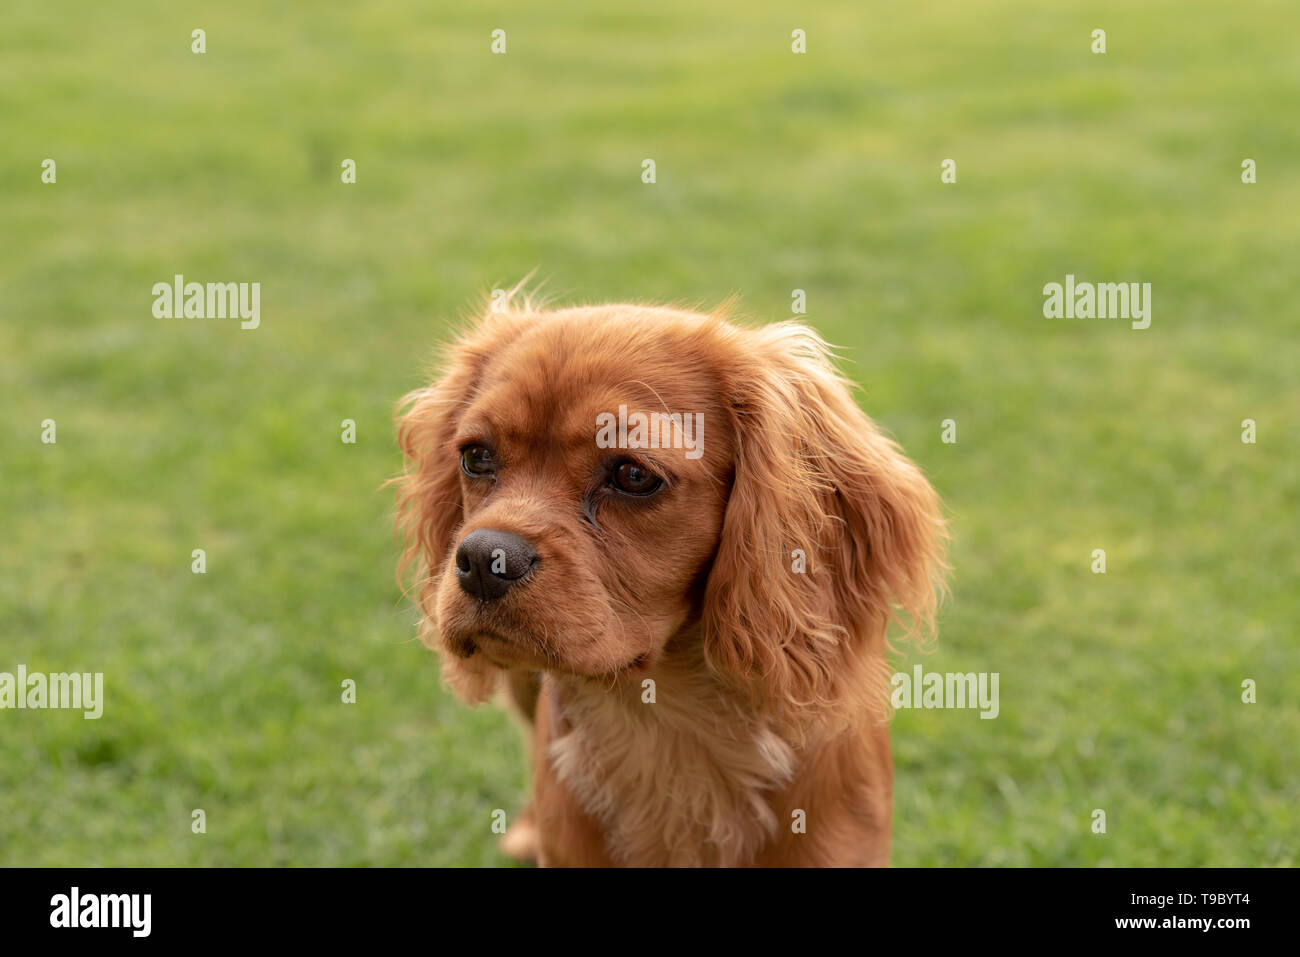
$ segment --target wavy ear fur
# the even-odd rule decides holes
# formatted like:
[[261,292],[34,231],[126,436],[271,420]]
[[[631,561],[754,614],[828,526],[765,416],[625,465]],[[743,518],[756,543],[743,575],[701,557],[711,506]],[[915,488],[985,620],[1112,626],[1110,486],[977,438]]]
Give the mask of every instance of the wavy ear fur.
[[[920,470],[856,407],[846,380],[833,369],[826,344],[810,329],[791,322],[740,331],[730,368],[721,371],[737,434],[734,473],[719,548],[707,585],[703,620],[706,657],[716,672],[742,688],[786,729],[807,729],[818,720],[837,726],[865,712],[881,717],[888,715],[886,626],[895,618],[914,634],[932,629],[941,578],[945,529],[938,498]],[[806,555],[806,570],[796,571],[795,550]]]

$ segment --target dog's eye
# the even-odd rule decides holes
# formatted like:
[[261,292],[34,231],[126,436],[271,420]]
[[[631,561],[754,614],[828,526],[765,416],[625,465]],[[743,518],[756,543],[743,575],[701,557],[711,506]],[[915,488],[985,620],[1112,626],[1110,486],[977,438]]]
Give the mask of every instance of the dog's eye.
[[649,495],[658,489],[662,484],[662,480],[653,473],[632,462],[624,462],[613,471],[611,478],[611,484],[621,492],[634,495]]
[[497,466],[492,451],[481,445],[474,444],[465,447],[461,452],[461,468],[466,475],[477,478],[492,474]]

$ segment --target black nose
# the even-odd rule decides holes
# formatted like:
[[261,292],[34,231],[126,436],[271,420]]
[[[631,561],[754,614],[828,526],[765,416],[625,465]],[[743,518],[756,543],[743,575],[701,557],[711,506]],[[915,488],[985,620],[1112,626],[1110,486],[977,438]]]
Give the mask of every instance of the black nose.
[[501,598],[517,580],[527,573],[539,559],[537,552],[521,537],[507,532],[480,529],[463,538],[456,552],[456,576],[461,588],[467,593],[484,602],[492,601]]

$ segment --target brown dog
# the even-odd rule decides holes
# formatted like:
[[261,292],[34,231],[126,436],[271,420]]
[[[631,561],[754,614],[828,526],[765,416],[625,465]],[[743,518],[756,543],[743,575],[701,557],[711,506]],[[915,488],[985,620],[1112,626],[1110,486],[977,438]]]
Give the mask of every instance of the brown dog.
[[505,685],[534,726],[535,789],[530,807],[507,835],[508,850],[547,865],[884,865],[888,862],[892,803],[885,629],[896,612],[911,631],[932,626],[944,533],[938,498],[918,469],[860,412],[817,335],[794,323],[744,329],[718,316],[625,304],[538,312],[526,305],[486,315],[451,348],[439,381],[407,397],[398,432],[407,463],[399,501],[407,548],[403,566],[416,565],[425,643],[441,652],[445,679],[462,700],[480,702]]

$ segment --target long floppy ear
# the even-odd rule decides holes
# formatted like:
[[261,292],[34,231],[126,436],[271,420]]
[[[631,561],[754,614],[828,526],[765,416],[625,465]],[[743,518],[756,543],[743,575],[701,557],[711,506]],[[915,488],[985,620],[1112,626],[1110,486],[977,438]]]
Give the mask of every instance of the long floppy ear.
[[405,473],[394,481],[398,488],[398,525],[403,537],[404,549],[398,568],[399,583],[411,574],[421,612],[420,639],[430,649],[440,652],[444,680],[461,700],[474,705],[488,699],[496,688],[501,670],[485,662],[481,654],[465,661],[438,646],[437,591],[463,517],[459,467],[453,442],[460,413],[472,398],[493,342],[505,335],[518,314],[486,315],[471,331],[445,348],[441,373],[431,385],[411,392],[397,406],[398,441],[404,455]]
[[893,618],[914,634],[932,629],[943,564],[944,524],[937,495],[922,473],[854,404],[847,382],[831,365],[826,344],[813,331],[793,323],[782,323],[743,332],[723,377],[736,435],[734,473],[719,548],[707,585],[703,620],[706,657],[715,671],[744,689],[785,728],[806,728],[820,719],[835,724],[868,712],[880,717],[888,713],[886,627]]

